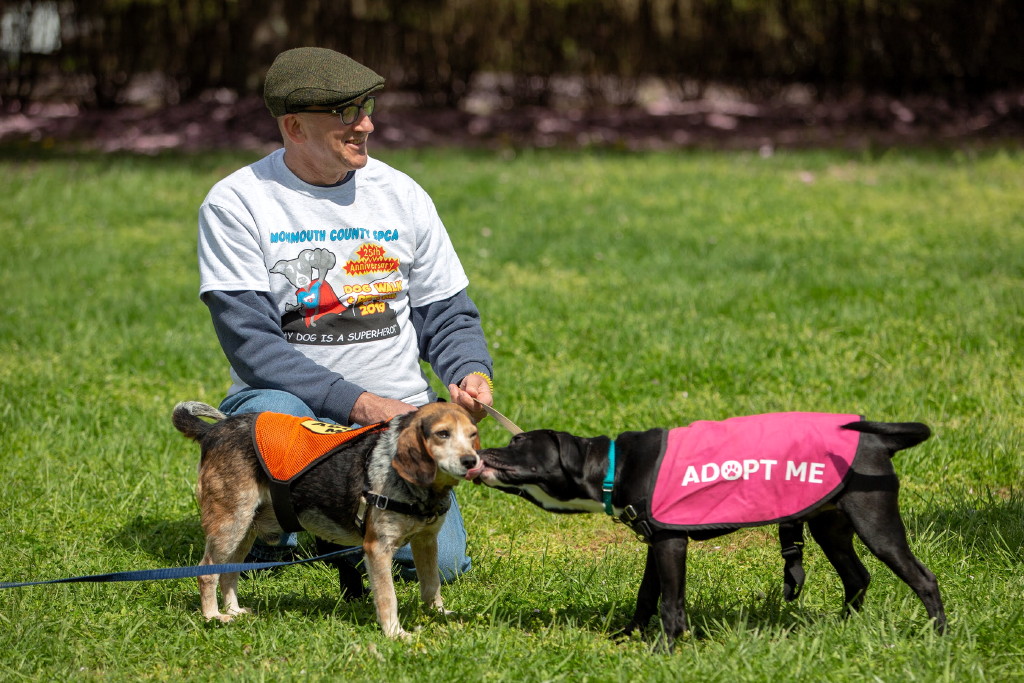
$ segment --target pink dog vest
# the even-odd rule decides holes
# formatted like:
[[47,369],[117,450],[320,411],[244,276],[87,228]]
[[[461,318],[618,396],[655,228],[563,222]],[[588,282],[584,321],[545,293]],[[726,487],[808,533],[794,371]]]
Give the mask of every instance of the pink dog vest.
[[823,504],[841,485],[850,471],[859,442],[860,433],[840,427],[863,419],[857,415],[790,412],[730,418],[719,422],[701,421],[668,431],[664,450],[659,460],[659,472],[650,505],[650,518],[658,527],[678,529],[705,529],[750,526],[779,522],[806,513]]

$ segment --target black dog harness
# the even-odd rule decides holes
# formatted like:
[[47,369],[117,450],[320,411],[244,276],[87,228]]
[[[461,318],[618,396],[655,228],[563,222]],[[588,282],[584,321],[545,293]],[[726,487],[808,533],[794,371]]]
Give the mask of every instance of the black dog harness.
[[447,513],[450,508],[451,502],[450,496],[445,496],[439,504],[428,508],[423,506],[398,501],[383,495],[371,492],[367,489],[363,493],[358,512],[356,522],[361,535],[365,536],[366,511],[370,508],[376,508],[382,510],[388,510],[419,519],[427,524],[431,524],[439,517]]

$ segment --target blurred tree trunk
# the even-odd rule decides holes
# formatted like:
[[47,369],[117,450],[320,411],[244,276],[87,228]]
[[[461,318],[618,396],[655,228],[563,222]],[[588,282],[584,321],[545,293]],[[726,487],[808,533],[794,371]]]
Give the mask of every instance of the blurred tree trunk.
[[70,18],[72,24],[68,33],[72,37],[65,46],[71,61],[92,80],[92,104],[100,108],[114,108],[123,102],[123,93],[138,70],[148,49],[156,35],[155,17],[147,3],[109,0],[70,0],[73,11]]

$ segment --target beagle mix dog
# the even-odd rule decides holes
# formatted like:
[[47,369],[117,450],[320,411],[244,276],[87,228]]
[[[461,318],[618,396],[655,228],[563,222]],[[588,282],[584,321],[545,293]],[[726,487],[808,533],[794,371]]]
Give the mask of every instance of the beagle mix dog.
[[[241,414],[228,417],[208,404],[183,401],[173,411],[173,426],[202,446],[196,491],[206,542],[202,565],[242,562],[257,536],[274,545],[290,524],[280,518],[290,517],[315,536],[340,545],[362,545],[378,621],[387,637],[407,636],[399,623],[392,569],[393,553],[407,542],[411,545],[423,602],[429,607],[444,613],[437,559],[437,537],[450,503],[450,490],[463,479],[472,480],[483,469],[476,452],[480,447],[477,429],[467,410],[453,403],[436,402],[361,432],[302,469],[286,486],[287,501],[277,500],[281,487],[257,447],[258,423],[262,418],[283,417],[270,413]],[[198,577],[203,616],[228,622],[236,615],[250,611],[239,606],[236,592],[239,573]],[[342,429],[309,419],[309,424],[334,432]],[[219,579],[224,611],[218,610],[216,589]],[[217,420],[210,424],[199,417]]]
[[[630,526],[649,545],[635,612],[622,634],[646,630],[660,603],[661,622],[668,646],[688,628],[685,606],[686,551],[689,538],[704,540],[735,531],[740,527],[779,523],[782,537],[800,540],[804,522],[843,581],[847,611],[859,608],[871,577],[857,556],[852,540],[855,533],[868,549],[916,592],[938,632],[945,631],[946,618],[936,578],[911,552],[897,502],[899,483],[891,461],[893,454],[928,439],[930,428],[920,423],[867,422],[851,415],[784,413],[771,416],[752,416],[673,429],[655,429],[588,438],[551,430],[537,430],[514,435],[507,447],[480,450],[485,469],[474,481],[525,498],[536,505],[554,513],[606,512]],[[764,513],[740,507],[743,500],[761,506],[775,488],[776,502]],[[808,499],[787,480],[818,489],[819,497]],[[778,437],[770,449],[762,439],[771,432]],[[798,589],[787,580],[786,597],[792,599]],[[799,434],[812,448],[796,443]],[[729,488],[733,484],[755,488]]]

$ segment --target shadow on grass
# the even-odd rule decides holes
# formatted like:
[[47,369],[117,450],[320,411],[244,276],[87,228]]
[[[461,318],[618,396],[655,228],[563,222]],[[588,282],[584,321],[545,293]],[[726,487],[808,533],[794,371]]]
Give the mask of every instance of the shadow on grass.
[[[780,590],[778,595],[749,596],[738,601],[720,602],[694,595],[687,609],[690,639],[701,640],[720,637],[723,631],[743,632],[760,635],[775,634],[779,637],[786,637],[821,621],[832,623],[841,619],[840,609],[820,611],[798,603],[785,603]],[[629,622],[634,610],[632,601],[609,600],[585,605],[548,609],[526,607],[516,598],[511,598],[515,605],[496,603],[491,607],[490,616],[495,620],[526,632],[545,631],[554,627],[565,627],[585,630],[613,641],[641,641],[653,646],[661,633],[660,617],[657,613],[650,619],[643,633],[638,631],[627,638],[621,637],[621,631]]]
[[957,499],[959,503],[952,507],[941,509],[926,517],[920,516],[914,521],[920,526],[930,526],[936,532],[946,532],[957,536],[969,552],[989,559],[1002,557],[1012,563],[1024,563],[1024,493],[1012,490],[1006,491],[987,491],[982,495],[965,493]]
[[[172,520],[160,518],[137,516],[126,524],[110,538],[110,542],[126,550],[144,552],[159,562],[173,564],[177,566],[197,566],[204,555],[205,538],[198,517]],[[297,552],[298,558],[315,557],[315,548],[309,535],[300,533],[300,540]]]
[[[479,603],[447,617],[424,615],[414,591],[399,595],[401,621],[408,628],[433,620],[468,624],[491,619],[525,631],[537,631],[562,626],[581,629],[611,638],[628,623],[634,609],[632,589],[626,598],[551,608],[540,595],[531,597],[516,590],[499,595],[490,594],[486,584],[511,578],[485,575],[481,584],[468,583],[463,601],[477,599]],[[349,602],[341,600],[337,575],[333,570],[315,563],[266,572],[241,583],[244,606],[255,608],[257,613],[300,614],[315,618],[336,617],[360,625],[376,623],[373,601],[368,597]],[[691,638],[700,641],[718,637],[724,632],[739,632],[785,638],[815,624],[841,619],[836,595],[836,610],[817,610],[799,602],[785,603],[780,590],[724,600],[692,591],[688,604]],[[988,556],[1011,556],[1011,561],[1021,561],[1024,541],[1024,497],[1012,493],[1008,496],[971,497],[956,507],[934,511],[926,516],[907,517],[912,526],[927,527],[957,535],[976,553]],[[146,553],[161,567],[197,565],[203,555],[203,535],[197,518],[168,519],[136,516],[108,540],[126,550]],[[641,641],[653,644],[660,629],[658,615],[653,616]],[[198,595],[195,602],[180,606],[192,610],[198,603]],[[295,572],[303,572],[300,581]]]
[[204,544],[202,529],[197,518],[172,520],[137,516],[126,524],[110,538],[110,542],[126,550],[139,550],[164,563],[168,563],[178,566],[193,566],[198,564],[202,557]]
[[[241,578],[239,585],[240,602],[243,606],[254,610],[256,614],[302,615],[314,618],[337,616],[354,624],[375,623],[376,617],[372,601],[367,597],[350,601],[342,600],[337,571],[319,562],[264,570]],[[196,566],[201,561],[204,550],[203,534],[198,519],[189,518],[173,520],[139,516],[127,523],[108,540],[129,552],[141,552],[153,558],[152,566],[138,568],[142,569]],[[199,605],[198,591],[187,593],[176,606],[186,612],[197,610]],[[311,557],[314,549],[300,544],[299,553],[301,557]],[[194,587],[195,579],[187,579]],[[215,627],[221,622],[209,622]]]

